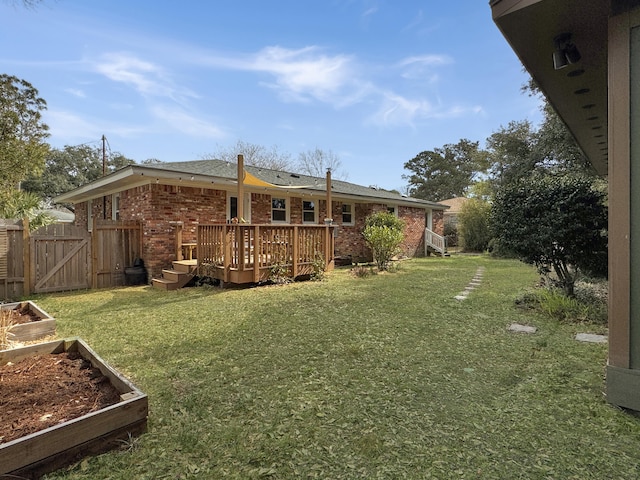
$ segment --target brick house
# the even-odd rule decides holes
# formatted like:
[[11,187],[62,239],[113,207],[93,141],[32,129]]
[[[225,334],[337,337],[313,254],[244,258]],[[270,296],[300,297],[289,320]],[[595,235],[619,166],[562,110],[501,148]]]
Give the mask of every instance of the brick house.
[[[54,201],[75,205],[75,224],[91,230],[95,218],[137,220],[142,223],[144,239],[143,258],[151,276],[157,276],[176,259],[176,236],[179,229],[182,242],[196,242],[197,225],[228,223],[238,215],[238,168],[236,164],[219,160],[199,160],[195,161],[128,166],[58,197]],[[402,248],[404,255],[411,257],[425,255],[425,228],[439,234],[443,234],[443,212],[447,207],[436,203],[408,197],[389,191],[336,180],[331,181],[331,212],[327,212],[326,179],[248,166],[244,170],[251,179],[243,181],[244,199],[241,211],[245,222],[253,224],[281,224],[285,225],[324,224],[326,218],[331,218],[337,227],[335,242],[335,257],[350,257],[354,261],[368,261],[372,256],[362,236],[365,218],[372,213],[386,210],[392,212],[405,221],[405,238]]]

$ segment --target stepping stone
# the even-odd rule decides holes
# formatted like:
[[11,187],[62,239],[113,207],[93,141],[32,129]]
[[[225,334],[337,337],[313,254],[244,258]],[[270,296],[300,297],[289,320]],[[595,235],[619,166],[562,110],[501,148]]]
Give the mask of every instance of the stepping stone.
[[525,325],[514,323],[509,326],[508,330],[514,332],[531,334],[536,333],[537,329],[536,327]]
[[475,290],[476,286],[472,284],[471,284],[464,288],[468,291]]
[[575,340],[583,342],[596,343],[605,343],[608,341],[608,337],[606,335],[602,335],[585,333],[579,333],[575,335]]
[[458,295],[454,297],[457,300],[463,300],[467,299],[467,295],[466,295],[460,294],[462,295]]

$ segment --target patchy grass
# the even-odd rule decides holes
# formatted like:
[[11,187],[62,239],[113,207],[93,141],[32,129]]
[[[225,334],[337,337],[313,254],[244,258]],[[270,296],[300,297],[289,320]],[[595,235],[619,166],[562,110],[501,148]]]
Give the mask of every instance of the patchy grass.
[[[397,273],[356,278],[347,267],[331,273],[325,281],[228,291],[205,287],[169,292],[137,287],[37,297],[36,301],[57,319],[59,336],[81,336],[104,358],[133,379],[150,397],[149,431],[126,448],[92,458],[48,477],[69,479],[350,478],[572,479],[637,478],[640,473],[640,421],[607,404],[603,395],[607,346],[573,341],[576,330],[588,331],[590,325],[563,323],[514,306],[514,299],[537,281],[535,270],[517,262],[477,256],[418,259],[404,262]],[[464,289],[481,265],[484,269],[483,283],[462,302],[452,298]],[[534,336],[507,332],[511,322],[536,325],[539,330]]]

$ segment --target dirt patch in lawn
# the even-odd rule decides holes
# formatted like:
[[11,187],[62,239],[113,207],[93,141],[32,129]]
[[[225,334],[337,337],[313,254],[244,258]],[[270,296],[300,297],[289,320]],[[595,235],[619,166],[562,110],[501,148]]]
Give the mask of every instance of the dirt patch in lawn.
[[59,354],[50,354],[31,357],[20,361],[0,366],[0,444],[70,420],[119,402],[120,398],[119,393],[99,369],[92,367],[90,362],[77,353],[68,352]]

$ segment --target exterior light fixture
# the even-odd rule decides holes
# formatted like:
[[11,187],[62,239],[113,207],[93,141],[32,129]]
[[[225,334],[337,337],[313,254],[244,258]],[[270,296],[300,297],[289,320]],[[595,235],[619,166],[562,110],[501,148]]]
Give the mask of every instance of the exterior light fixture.
[[557,70],[561,69],[569,65],[577,62],[581,59],[581,55],[575,45],[571,41],[572,33],[563,33],[558,35],[554,39],[554,45],[555,49],[552,56],[553,60],[554,69]]

